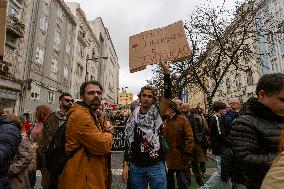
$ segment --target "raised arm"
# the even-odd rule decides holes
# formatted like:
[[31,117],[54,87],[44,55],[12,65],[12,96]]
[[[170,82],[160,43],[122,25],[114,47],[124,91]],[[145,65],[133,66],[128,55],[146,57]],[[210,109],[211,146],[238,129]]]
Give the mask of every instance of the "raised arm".
[[170,75],[169,65],[167,63],[163,62],[160,63],[160,64],[163,70],[164,76],[164,96],[161,103],[160,104],[160,115],[163,116],[166,112],[169,106],[170,99],[172,98],[172,94],[171,87],[172,87]]

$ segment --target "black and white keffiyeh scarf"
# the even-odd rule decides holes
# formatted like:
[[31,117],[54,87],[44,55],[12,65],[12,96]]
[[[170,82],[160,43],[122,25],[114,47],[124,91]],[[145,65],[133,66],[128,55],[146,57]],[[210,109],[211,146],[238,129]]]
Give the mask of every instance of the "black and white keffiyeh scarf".
[[140,151],[143,152],[149,152],[149,156],[153,158],[155,158],[159,155],[157,153],[160,148],[159,135],[159,131],[160,127],[163,123],[158,110],[155,106],[156,105],[152,105],[147,112],[148,113],[142,114],[140,112],[140,108],[139,106],[135,108],[135,109],[129,118],[125,129],[125,133],[126,139],[131,150],[131,145],[134,140],[134,136],[135,126],[139,129],[143,137],[143,140],[140,145]]

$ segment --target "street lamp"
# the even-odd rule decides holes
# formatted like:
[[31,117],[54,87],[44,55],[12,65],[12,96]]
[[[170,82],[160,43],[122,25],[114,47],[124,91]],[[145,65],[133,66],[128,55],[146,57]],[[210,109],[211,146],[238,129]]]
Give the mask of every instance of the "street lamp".
[[[96,57],[88,58],[88,57],[87,55],[86,62],[86,68],[85,81],[89,80],[88,79],[88,61],[91,60],[97,62],[98,62],[98,60],[102,59],[106,60],[109,58],[107,57]],[[98,71],[100,71],[100,75],[101,73],[101,69]],[[101,68],[101,66],[99,67]]]

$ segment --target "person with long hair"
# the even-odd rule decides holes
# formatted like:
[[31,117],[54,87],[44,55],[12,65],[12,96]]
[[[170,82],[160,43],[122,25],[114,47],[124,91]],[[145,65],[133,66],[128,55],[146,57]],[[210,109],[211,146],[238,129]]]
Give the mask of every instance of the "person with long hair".
[[[44,123],[47,117],[53,112],[52,109],[45,105],[41,105],[36,107],[35,115],[36,121],[35,126],[31,132],[31,139],[34,144],[36,144],[37,147],[36,152],[36,159],[35,166],[36,168],[30,172],[30,176],[34,178],[36,174],[36,170],[40,170],[42,174],[42,178],[45,178],[46,172],[46,171],[44,168],[44,161],[43,144],[42,146],[43,140],[43,136],[42,138]],[[42,179],[42,182],[43,188],[47,188],[48,187],[43,184],[45,179]]]
[[41,105],[36,107],[35,116],[36,120],[36,124],[32,131],[31,132],[31,137],[33,142],[35,142],[40,143],[41,135],[42,137],[43,125],[44,121],[48,116],[49,114],[53,112],[52,109],[45,105]]

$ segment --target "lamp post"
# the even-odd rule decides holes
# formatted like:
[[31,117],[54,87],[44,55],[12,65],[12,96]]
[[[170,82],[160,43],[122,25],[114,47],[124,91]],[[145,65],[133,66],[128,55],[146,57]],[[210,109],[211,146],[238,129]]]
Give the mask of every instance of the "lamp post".
[[[105,60],[109,58],[107,57],[96,57],[88,58],[88,57],[87,55],[86,62],[86,66],[85,64],[86,68],[85,81],[89,80],[88,79],[88,61],[91,60],[97,62],[98,62],[98,59],[100,64],[101,60],[100,62],[100,60],[103,59]],[[101,66],[101,64],[100,67],[99,72],[100,70],[99,74],[100,72],[99,76],[101,73]]]

